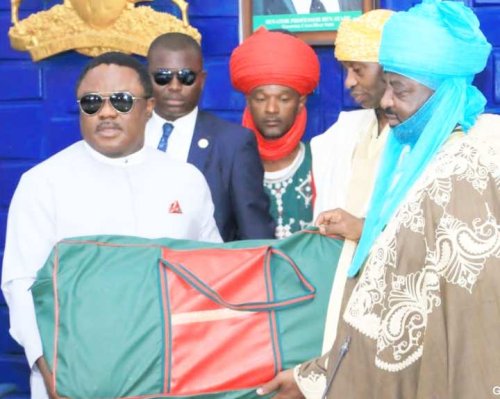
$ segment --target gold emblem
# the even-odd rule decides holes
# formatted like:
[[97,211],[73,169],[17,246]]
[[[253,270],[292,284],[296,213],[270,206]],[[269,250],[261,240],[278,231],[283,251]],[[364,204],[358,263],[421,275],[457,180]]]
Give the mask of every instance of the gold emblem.
[[36,13],[23,20],[19,20],[18,14],[21,0],[11,0],[11,18],[13,26],[9,29],[9,37],[13,48],[23,51],[29,51],[33,60],[37,61],[64,51],[75,50],[80,53],[91,56],[96,56],[108,51],[118,51],[137,54],[145,56],[151,42],[161,34],[169,32],[180,32],[189,35],[199,42],[202,38],[200,34],[194,27],[190,26],[187,15],[188,3],[183,0],[171,0],[180,8],[182,15],[182,21],[170,14],[158,12],[147,6],[134,6],[140,0],[64,0],[64,4],[58,4],[47,10]]
[[93,28],[105,28],[113,24],[123,12],[127,5],[127,0],[104,1],[100,0],[89,0],[85,1],[77,0],[69,0],[69,2],[80,18]]

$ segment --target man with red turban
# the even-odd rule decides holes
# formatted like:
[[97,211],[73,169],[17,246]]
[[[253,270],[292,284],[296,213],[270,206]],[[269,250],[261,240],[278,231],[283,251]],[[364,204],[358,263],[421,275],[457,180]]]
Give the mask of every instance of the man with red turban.
[[253,130],[257,139],[259,153],[264,166],[264,187],[271,200],[271,213],[277,223],[276,238],[286,237],[310,224],[313,218],[312,202],[313,192],[311,177],[311,153],[309,145],[301,142],[305,132],[307,120],[307,111],[305,105],[307,97],[315,88],[319,81],[319,61],[313,49],[303,41],[289,34],[280,32],[271,32],[262,27],[234,50],[230,60],[230,73],[233,86],[246,95],[247,105],[244,112],[242,125]]

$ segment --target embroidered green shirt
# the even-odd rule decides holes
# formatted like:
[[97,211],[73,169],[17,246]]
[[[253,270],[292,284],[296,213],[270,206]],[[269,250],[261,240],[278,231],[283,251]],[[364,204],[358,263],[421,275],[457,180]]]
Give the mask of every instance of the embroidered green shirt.
[[311,152],[309,143],[301,143],[299,152],[293,163],[283,170],[272,172],[266,172],[264,176],[264,189],[270,199],[270,212],[277,224],[275,234],[276,238],[282,238],[287,237],[296,232],[311,224],[313,218],[312,199],[313,195],[311,171],[312,161]]

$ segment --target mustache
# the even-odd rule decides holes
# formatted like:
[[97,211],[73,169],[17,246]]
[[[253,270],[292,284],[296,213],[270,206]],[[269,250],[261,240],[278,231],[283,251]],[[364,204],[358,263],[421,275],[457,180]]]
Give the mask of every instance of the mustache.
[[391,116],[397,117],[396,113],[389,107],[385,108],[383,110],[386,115]]
[[111,129],[122,130],[121,126],[118,123],[114,122],[104,121],[106,122],[102,122],[97,125],[96,130],[97,131],[108,129]]

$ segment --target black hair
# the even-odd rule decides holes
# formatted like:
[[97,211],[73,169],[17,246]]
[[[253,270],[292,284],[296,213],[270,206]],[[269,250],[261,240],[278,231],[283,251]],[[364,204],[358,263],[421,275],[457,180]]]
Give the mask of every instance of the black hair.
[[161,35],[154,39],[149,48],[148,53],[148,60],[152,52],[157,48],[167,49],[172,51],[191,50],[202,59],[202,53],[200,45],[197,41],[190,36],[182,33],[176,32],[170,32]]
[[143,87],[145,97],[150,98],[153,94],[152,82],[147,69],[145,65],[135,58],[129,55],[119,52],[107,52],[92,59],[85,67],[82,71],[77,81],[76,87],[77,91],[82,81],[89,71],[101,65],[116,65],[130,68],[137,72],[140,82]]

